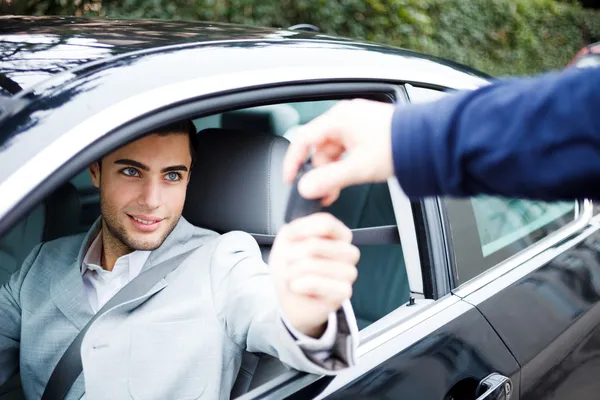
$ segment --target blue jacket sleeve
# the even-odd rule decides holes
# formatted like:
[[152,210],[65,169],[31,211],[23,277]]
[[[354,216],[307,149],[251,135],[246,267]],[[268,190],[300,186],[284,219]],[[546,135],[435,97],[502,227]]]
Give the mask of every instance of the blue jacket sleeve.
[[392,124],[392,144],[395,172],[405,193],[412,198],[435,195],[468,196],[476,194],[492,194],[510,197],[522,197],[546,200],[563,200],[577,198],[600,198],[600,68],[586,68],[546,74],[538,77],[501,80],[474,91],[460,92],[433,103],[401,106],[396,109]]

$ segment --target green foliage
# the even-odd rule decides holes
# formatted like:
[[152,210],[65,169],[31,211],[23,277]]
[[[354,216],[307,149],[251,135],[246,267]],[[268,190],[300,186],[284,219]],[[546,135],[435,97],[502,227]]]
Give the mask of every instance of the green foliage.
[[588,43],[600,40],[600,11],[582,10],[574,0],[537,0],[137,0],[23,0],[19,13],[94,15],[123,18],[187,19],[263,26],[286,27],[299,23],[309,23],[319,26],[323,33],[404,47],[454,60],[476,68],[493,75],[530,74],[564,67],[579,49]]
[[[436,15],[435,30],[430,47],[422,50],[470,65],[494,75],[519,74],[529,74],[564,67],[579,49],[587,43],[583,32],[586,26],[595,21],[597,25],[600,20],[600,13],[584,11],[577,6],[560,4],[550,0],[473,0],[469,1],[453,0],[438,0],[430,2],[432,15]],[[592,34],[586,40],[592,40]]]

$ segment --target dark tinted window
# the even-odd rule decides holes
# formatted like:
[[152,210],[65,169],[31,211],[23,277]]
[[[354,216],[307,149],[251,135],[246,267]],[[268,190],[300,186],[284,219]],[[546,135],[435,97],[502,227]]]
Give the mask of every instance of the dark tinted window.
[[449,219],[459,284],[463,283],[497,264],[502,262],[539,241],[574,220],[576,209],[576,202],[561,202],[553,203],[483,196],[463,200],[445,199]]

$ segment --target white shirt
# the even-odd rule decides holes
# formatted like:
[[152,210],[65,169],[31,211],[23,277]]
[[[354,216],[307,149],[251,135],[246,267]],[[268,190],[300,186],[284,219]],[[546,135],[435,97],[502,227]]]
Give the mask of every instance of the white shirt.
[[[90,246],[84,258],[81,268],[82,277],[86,293],[93,311],[95,313],[122,288],[132,280],[139,275],[151,252],[137,250],[118,258],[112,271],[102,269],[101,262],[103,249],[101,231]],[[312,355],[322,360],[328,357],[335,342],[335,337],[337,330],[337,318],[334,312],[330,313],[326,330],[320,338],[313,338],[304,334],[296,329],[283,318],[284,324],[296,339],[296,343],[305,351],[310,351]]]
[[111,272],[102,268],[101,263],[103,247],[101,233],[99,233],[92,243],[87,252],[82,264],[81,269],[84,286],[91,306],[95,313],[122,288],[132,280],[139,275],[151,251],[134,251],[117,259]]

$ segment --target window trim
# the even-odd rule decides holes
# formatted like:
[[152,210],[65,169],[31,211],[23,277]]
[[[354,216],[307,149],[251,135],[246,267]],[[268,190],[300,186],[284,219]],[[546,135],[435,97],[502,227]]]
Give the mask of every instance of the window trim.
[[[452,293],[462,298],[466,297],[504,275],[520,267],[527,269],[530,261],[546,251],[560,246],[574,236],[579,235],[584,228],[589,225],[593,215],[593,208],[591,200],[586,199],[577,203],[575,213],[575,217],[573,221],[548,235],[532,245],[513,255],[453,289]],[[446,207],[444,205],[444,213],[447,213]],[[545,263],[541,263],[536,268],[540,267]]]
[[400,237],[400,241],[403,253],[411,295],[423,298],[425,294],[421,264],[414,217],[411,202],[401,188],[396,177],[388,179],[388,185]]
[[511,285],[517,282],[528,275],[545,266],[555,258],[580,243],[600,229],[600,225],[597,220],[590,219],[587,225],[577,231],[572,232],[557,243],[526,261],[518,268],[513,268],[497,278],[484,287],[481,287],[473,292],[468,294],[464,300],[476,306],[487,300]]
[[428,257],[429,262],[426,266],[425,276],[432,275],[432,280],[428,289],[431,293],[431,296],[436,299],[450,293],[454,285],[456,274],[456,264],[454,255],[452,238],[449,228],[449,221],[447,217],[447,213],[443,212],[443,202],[441,198],[437,197],[432,197],[421,200],[419,204],[422,211],[422,223],[424,232],[421,232],[420,239],[423,242],[421,248],[423,253],[421,258]]

